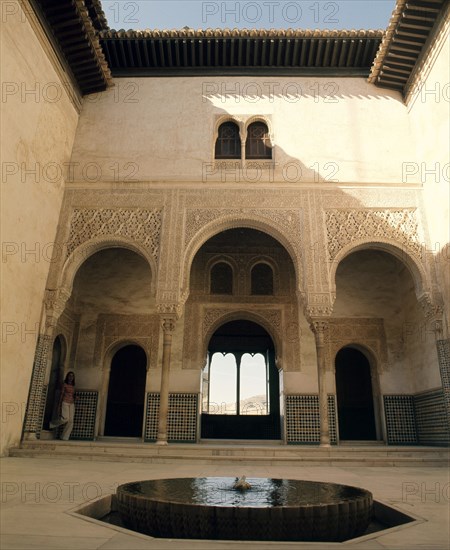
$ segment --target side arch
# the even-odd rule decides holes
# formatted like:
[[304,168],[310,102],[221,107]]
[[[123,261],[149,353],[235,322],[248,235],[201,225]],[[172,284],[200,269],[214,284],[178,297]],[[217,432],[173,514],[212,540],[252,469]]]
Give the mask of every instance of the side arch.
[[376,241],[361,240],[350,243],[341,249],[331,262],[330,277],[330,285],[332,293],[336,294],[336,273],[339,265],[346,257],[355,252],[366,250],[375,250],[385,252],[393,256],[403,263],[408,269],[413,279],[414,283],[415,293],[418,300],[426,293],[430,292],[429,278],[425,266],[399,245],[396,241],[384,239]]
[[74,280],[77,272],[87,259],[100,251],[112,248],[120,248],[129,250],[137,254],[147,261],[151,272],[151,280],[150,284],[151,296],[155,295],[157,275],[157,266],[154,257],[140,244],[119,236],[112,237],[99,237],[87,241],[75,249],[65,261],[58,281],[58,287],[71,294]]

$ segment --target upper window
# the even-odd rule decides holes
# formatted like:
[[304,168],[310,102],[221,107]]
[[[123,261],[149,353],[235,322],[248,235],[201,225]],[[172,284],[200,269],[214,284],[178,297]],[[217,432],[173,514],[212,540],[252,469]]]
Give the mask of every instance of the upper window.
[[230,121],[220,125],[218,132],[218,136],[215,148],[215,159],[241,159],[241,144],[238,125]]
[[273,295],[273,272],[271,267],[267,264],[263,263],[259,263],[252,268],[251,275],[251,295]]
[[210,275],[210,294],[232,294],[233,290],[233,272],[231,267],[228,263],[221,262],[214,265],[211,270]]
[[272,148],[270,142],[268,127],[265,123],[257,121],[249,125],[247,133],[246,150],[245,148],[246,159],[272,159]]

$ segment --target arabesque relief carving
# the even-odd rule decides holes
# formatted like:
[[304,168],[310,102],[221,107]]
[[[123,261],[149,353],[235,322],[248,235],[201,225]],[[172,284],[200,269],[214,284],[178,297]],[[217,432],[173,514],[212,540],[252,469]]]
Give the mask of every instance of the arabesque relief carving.
[[105,352],[113,345],[122,341],[140,345],[146,352],[148,360],[147,368],[157,368],[157,363],[160,325],[161,324],[159,315],[155,314],[141,315],[131,315],[99,314],[97,322],[96,338],[94,356],[94,366],[101,366],[104,359]]
[[136,208],[132,209],[120,208],[85,208],[81,209],[75,208],[71,214],[70,231],[67,244],[67,257],[80,245],[96,237],[103,236],[119,236],[142,244],[157,261],[159,256],[161,232],[162,213],[161,209],[146,209]]
[[371,318],[330,318],[328,321],[328,328],[325,340],[326,358],[327,370],[333,371],[335,358],[339,350],[344,347],[352,344],[359,345],[366,348],[371,351],[377,362],[377,369],[380,373],[388,367],[388,356],[384,323],[383,319]]
[[352,209],[331,209],[325,211],[325,219],[329,259],[333,260],[344,247],[353,242],[363,239],[371,239],[375,241],[379,238],[397,241],[399,248],[403,246],[416,257],[422,258],[423,240],[420,235],[418,222],[415,209],[364,209],[360,210]]

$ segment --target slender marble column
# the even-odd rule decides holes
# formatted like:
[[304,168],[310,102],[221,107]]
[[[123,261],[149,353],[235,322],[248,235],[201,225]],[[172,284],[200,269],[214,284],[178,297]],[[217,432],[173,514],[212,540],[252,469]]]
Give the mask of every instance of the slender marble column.
[[175,329],[175,317],[165,315],[161,317],[162,321],[163,337],[163,347],[162,368],[160,392],[159,419],[156,445],[167,445],[167,424],[169,400],[170,359],[173,333]]
[[315,337],[317,357],[318,384],[319,394],[320,431],[320,445],[326,447],[330,446],[329,420],[328,417],[328,399],[325,381],[326,372],[325,349],[325,335],[328,328],[328,321],[313,321],[311,327],[314,333]]

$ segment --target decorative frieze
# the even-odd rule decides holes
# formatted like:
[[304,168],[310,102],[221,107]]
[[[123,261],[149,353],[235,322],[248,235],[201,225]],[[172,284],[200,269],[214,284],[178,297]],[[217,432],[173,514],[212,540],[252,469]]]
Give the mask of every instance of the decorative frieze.
[[307,318],[322,317],[326,317],[332,314],[335,297],[332,293],[308,293],[306,296],[307,305],[306,303],[305,311]]

